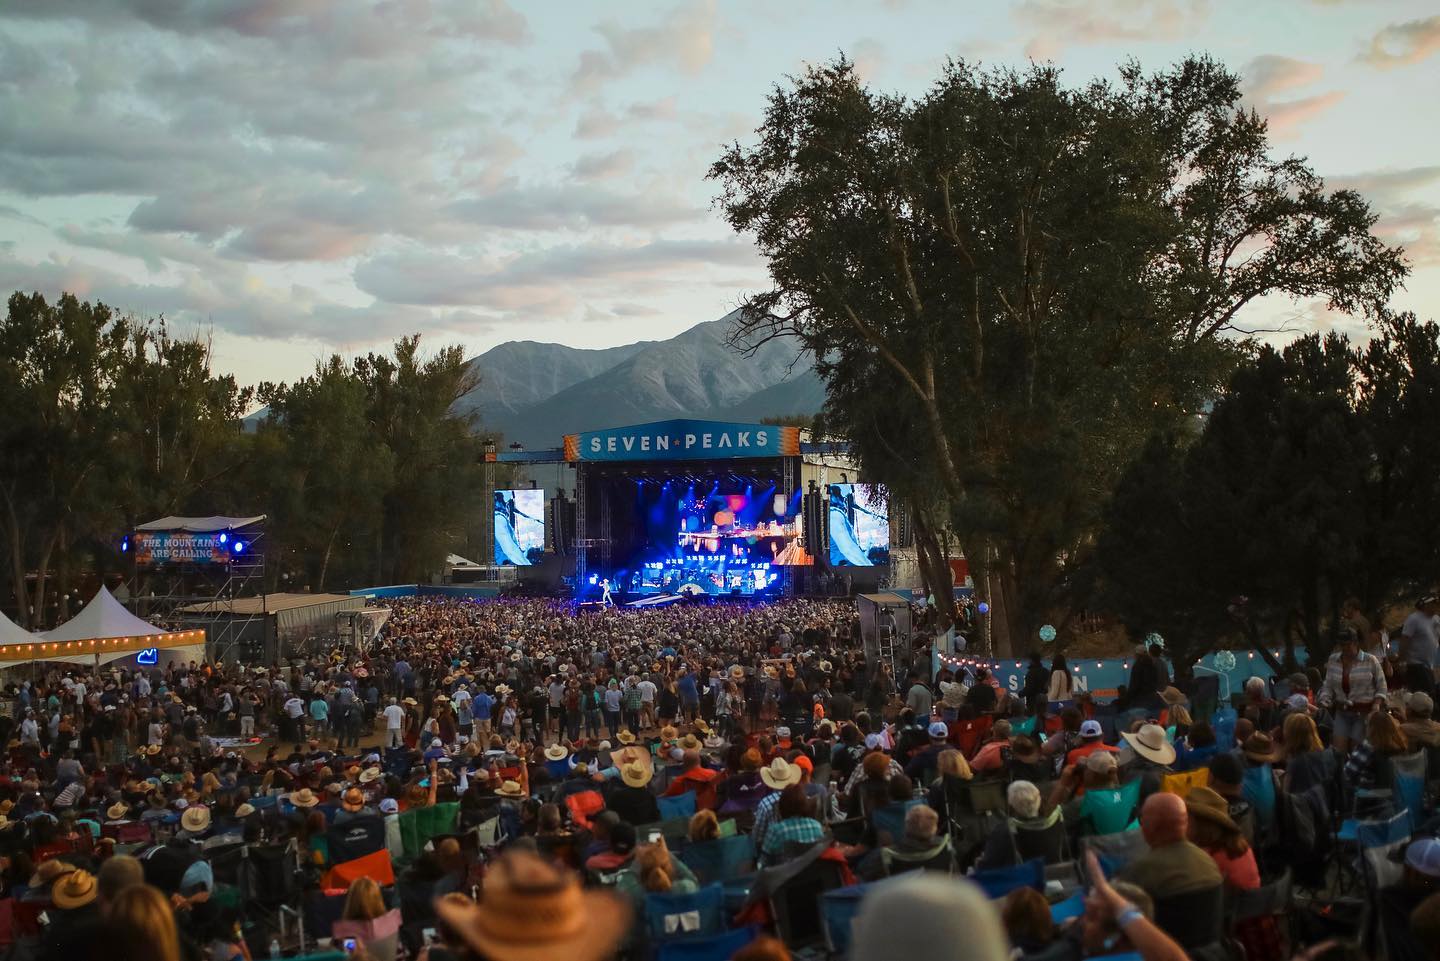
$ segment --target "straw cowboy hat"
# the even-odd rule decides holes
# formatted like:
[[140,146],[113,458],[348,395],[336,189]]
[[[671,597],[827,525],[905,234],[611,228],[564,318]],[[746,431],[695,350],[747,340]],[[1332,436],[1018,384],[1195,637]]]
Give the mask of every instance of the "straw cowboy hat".
[[145,754],[152,757],[157,755],[162,751],[162,746],[153,744],[148,746],[144,750]]
[[319,802],[319,797],[308,787],[299,790],[288,795],[288,799],[292,805],[298,808],[310,808],[316,806]]
[[63,910],[70,910],[82,907],[93,901],[96,896],[96,878],[84,870],[74,870],[59,879],[52,888],[51,897],[55,906]]
[[702,718],[697,717],[692,723],[692,728],[700,734],[705,735],[712,733],[712,729],[708,723]]
[[255,813],[256,809],[253,805],[248,802],[244,802],[237,807],[234,813],[237,818],[245,818]]
[[640,788],[648,784],[653,777],[653,768],[638,758],[628,758],[619,765],[619,770],[622,781],[629,787]]
[[1136,733],[1122,732],[1122,736],[1137,754],[1164,767],[1174,762],[1176,755],[1174,745],[1167,739],[1163,728],[1155,724],[1145,724]]
[[672,725],[666,725],[660,729],[660,739],[667,742],[676,740],[678,736],[678,730]]
[[402,703],[409,706],[418,706],[418,701],[414,697],[408,696],[403,699]]
[[116,821],[124,819],[129,811],[128,806],[122,802],[118,802],[106,809],[106,816],[109,820]]
[[372,767],[361,771],[358,777],[359,784],[370,784],[382,776],[380,769]]
[[60,877],[75,870],[74,866],[66,862],[54,859],[43,862],[37,866],[28,883],[28,887],[35,888],[50,884]]
[[773,679],[778,678],[779,672],[775,666],[767,664],[764,667],[763,671],[765,676]]
[[676,743],[683,750],[698,750],[701,746],[701,741],[696,738],[694,734],[687,734]]
[[629,745],[635,743],[636,737],[630,730],[621,730],[618,734],[616,739],[623,745]]
[[762,781],[769,787],[778,791],[800,782],[803,771],[797,766],[792,764],[781,757],[776,757],[771,763],[760,770]]
[[1161,693],[1161,697],[1164,703],[1170,706],[1183,705],[1189,700],[1184,693],[1174,686],[1167,686]]
[[722,750],[727,746],[727,742],[721,737],[712,735],[703,741],[704,748],[711,751]]
[[739,681],[743,680],[745,677],[745,671],[743,667],[737,664],[738,665],[732,665],[729,669],[729,676],[732,680]]
[[512,780],[505,780],[496,792],[497,796],[509,798],[522,798],[525,796],[522,788],[518,781]]
[[488,870],[482,903],[445,899],[435,905],[441,919],[481,956],[518,961],[599,961],[612,955],[628,929],[631,911],[627,903],[607,892],[581,889],[577,875],[563,872],[534,855],[522,852],[511,852],[501,856]]
[[1224,798],[1212,789],[1207,787],[1196,787],[1191,790],[1185,798],[1185,804],[1190,817],[1199,817],[1218,825],[1232,833],[1238,833],[1242,831],[1228,812],[1228,805]]
[[181,825],[183,829],[192,833],[202,833],[210,827],[211,821],[211,813],[207,807],[197,805],[187,808],[181,818]]
[[562,744],[557,743],[545,749],[544,755],[548,760],[555,761],[560,761],[565,759],[569,753],[568,749]]
[[342,799],[342,806],[345,811],[353,813],[361,811],[365,805],[365,797],[359,788],[353,787],[344,792]]

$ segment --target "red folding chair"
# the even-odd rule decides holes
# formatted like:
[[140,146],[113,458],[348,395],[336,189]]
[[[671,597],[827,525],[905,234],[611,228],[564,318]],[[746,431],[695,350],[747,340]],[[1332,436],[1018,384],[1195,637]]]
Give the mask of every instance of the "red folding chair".
[[580,827],[587,829],[591,828],[591,820],[605,808],[603,796],[597,791],[591,790],[568,795],[565,799],[565,803],[573,823]]

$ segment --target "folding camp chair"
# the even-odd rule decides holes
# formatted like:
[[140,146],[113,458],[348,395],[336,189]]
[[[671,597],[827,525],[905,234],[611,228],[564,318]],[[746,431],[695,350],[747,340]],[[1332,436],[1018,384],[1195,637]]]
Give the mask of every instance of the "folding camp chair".
[[1045,868],[1043,859],[1036,858],[1016,866],[976,872],[969,878],[980,886],[987,896],[992,899],[1002,898],[1013,891],[1027,886],[1043,893],[1045,884]]
[[1423,822],[1426,811],[1425,787],[1427,778],[1428,758],[1424,749],[1391,758],[1391,780],[1392,802],[1396,812],[1407,812],[1410,816],[1410,824],[1413,832]]
[[989,731],[993,723],[993,717],[987,714],[970,720],[957,721],[951,730],[951,739],[967,759],[972,758],[978,749],[982,739]]
[[751,835],[737,835],[730,837],[692,844],[675,853],[677,857],[692,870],[700,884],[728,881],[755,871],[755,854]]
[[1225,930],[1224,889],[1222,884],[1199,890],[1155,899],[1155,923],[1190,953],[1222,942]]
[[1161,791],[1185,797],[1194,789],[1200,787],[1209,787],[1209,767],[1202,767],[1186,772],[1164,774],[1161,778]]
[[567,795],[565,799],[565,805],[569,813],[572,823],[579,827],[587,830],[591,829],[591,820],[605,807],[604,798],[598,791],[591,790]]
[[677,818],[691,818],[696,812],[696,792],[692,790],[672,797],[661,796],[656,799],[661,821]]
[[1403,878],[1404,868],[1399,856],[1409,842],[1411,833],[1409,812],[1402,810],[1389,819],[1359,822],[1356,826],[1357,866],[1363,881],[1368,909],[1362,936],[1377,957],[1384,956],[1382,946],[1376,942],[1384,936],[1377,923],[1377,914],[1374,909],[1381,889],[1398,883]]
[[1028,826],[1019,821],[1010,820],[1011,834],[1019,860],[1023,862],[1036,858],[1042,859],[1047,866],[1069,861],[1069,850],[1068,831],[1063,819],[1056,817],[1050,824],[1042,828]]
[[826,936],[821,901],[823,893],[843,886],[844,875],[841,866],[825,858],[817,858],[800,871],[769,892],[768,900],[778,936],[793,952],[823,942]]
[[843,956],[848,950],[854,935],[854,922],[864,897],[873,885],[869,884],[856,884],[823,892],[821,899],[821,908],[825,929],[825,947],[831,957]]
[[1279,878],[1257,889],[1236,892],[1230,901],[1231,923],[1232,930],[1237,930],[1237,937],[1245,944],[1243,928],[1247,923],[1268,917],[1274,918],[1281,936],[1273,957],[1254,957],[1247,949],[1245,961],[1280,961],[1291,956],[1290,948],[1293,940],[1290,930],[1289,919],[1294,906],[1292,902],[1294,891],[1293,874],[1287,869]]
[[1148,851],[1149,847],[1140,831],[1133,830],[1104,835],[1093,835],[1083,838],[1082,846],[1085,851],[1094,850],[1107,877],[1112,876],[1132,861]]
[[1136,825],[1142,782],[1138,779],[1124,783],[1116,788],[1089,788],[1082,799],[1079,814],[1082,835],[1110,835],[1127,831]]
[[869,817],[880,844],[895,843],[904,837],[904,828],[906,815],[911,808],[924,803],[922,799],[913,799],[906,801],[893,803],[871,810]]
[[953,776],[945,776],[943,787],[950,833],[963,838],[967,833],[976,838],[982,837],[993,820],[1004,815],[1006,811],[1005,783],[995,780],[967,780]]
[[659,946],[655,956],[656,961],[728,961],[740,950],[754,941],[759,935],[759,926],[752,925],[713,935],[691,939],[666,941]]
[[687,894],[647,894],[644,903],[644,924],[651,943],[655,944],[668,940],[717,934],[725,929],[724,894],[722,884],[714,883]]
[[922,870],[948,874],[954,874],[956,867],[956,858],[951,840],[948,835],[942,835],[930,849],[917,852],[903,852],[889,846],[880,848],[880,859],[885,876],[892,876],[916,870]]

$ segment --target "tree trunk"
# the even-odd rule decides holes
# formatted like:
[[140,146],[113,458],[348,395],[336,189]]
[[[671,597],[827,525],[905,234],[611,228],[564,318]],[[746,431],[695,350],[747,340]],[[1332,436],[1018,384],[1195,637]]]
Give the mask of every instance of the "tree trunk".
[[46,614],[45,604],[48,569],[60,537],[60,528],[57,528],[48,541],[39,559],[35,584],[33,605],[37,623],[49,624]]
[[934,599],[935,608],[953,624],[956,619],[953,588],[953,579],[946,554],[939,542],[934,531],[921,510],[911,511],[918,561],[927,591]]
[[332,531],[326,546],[319,571],[315,588],[316,593],[323,593],[328,571],[328,567],[336,537],[338,536],[339,526],[337,525]]

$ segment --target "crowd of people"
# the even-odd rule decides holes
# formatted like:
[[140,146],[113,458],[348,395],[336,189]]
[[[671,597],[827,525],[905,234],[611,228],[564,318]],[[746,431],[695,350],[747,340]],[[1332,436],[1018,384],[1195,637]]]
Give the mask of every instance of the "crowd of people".
[[[812,950],[844,951],[856,959],[1066,960],[1135,953],[1147,961],[1389,958],[1404,961],[1440,958],[1440,848],[1432,806],[1440,752],[1433,669],[1409,619],[1395,653],[1346,622],[1331,660],[1286,678],[1254,678],[1232,699],[1215,698],[1158,650],[1137,652],[1128,683],[1114,700],[1076,691],[1063,657],[1035,657],[1013,690],[979,667],[930,673],[929,643],[940,625],[918,610],[916,639],[895,664],[865,658],[854,605],[834,599],[590,611],[562,601],[399,598],[373,644],[275,664],[103,668],[43,664],[5,686],[7,758],[0,774],[0,942],[39,959],[230,959],[300,951],[295,930],[278,927],[279,899],[304,904],[311,921],[305,948],[322,939],[359,957],[585,959],[646,955],[676,943],[714,942],[719,957],[782,958]],[[860,891],[858,916],[836,924],[817,901],[827,889]],[[1387,859],[1366,859],[1373,824],[1386,824]]]

